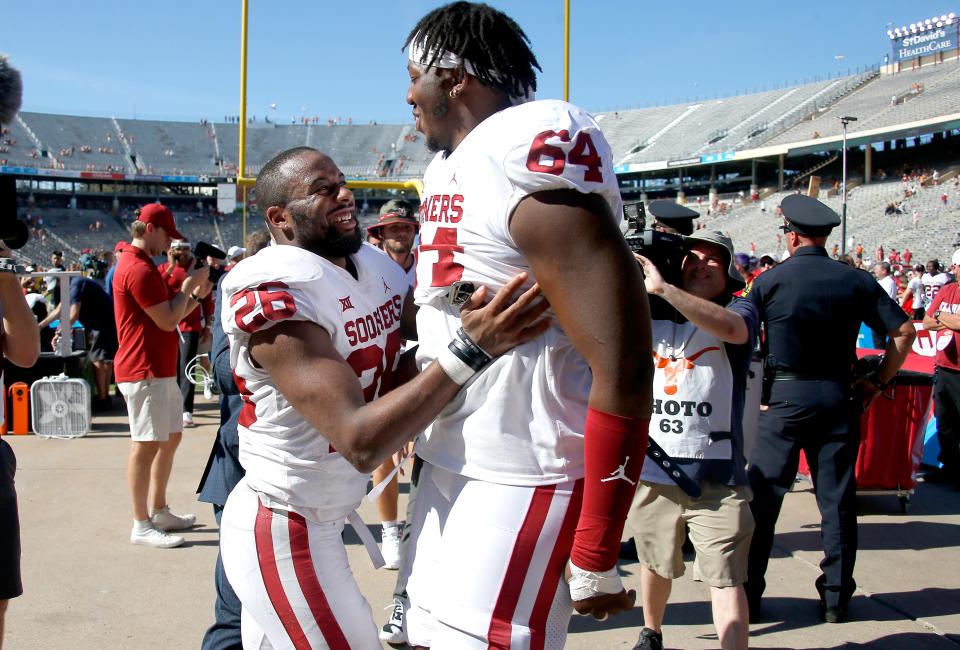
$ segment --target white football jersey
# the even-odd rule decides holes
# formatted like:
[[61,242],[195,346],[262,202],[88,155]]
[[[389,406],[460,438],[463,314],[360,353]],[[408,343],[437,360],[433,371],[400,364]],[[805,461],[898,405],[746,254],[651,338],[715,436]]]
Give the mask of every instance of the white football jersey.
[[[408,285],[402,268],[365,243],[353,258],[359,279],[314,253],[292,246],[272,246],[241,262],[224,277],[221,303],[223,327],[230,341],[231,363],[243,401],[239,424],[239,459],[246,471],[247,484],[267,497],[275,507],[306,511],[322,521],[340,519],[359,505],[369,476],[362,474],[333,449],[328,440],[297,412],[278,389],[270,375],[250,361],[248,340],[253,333],[288,319],[315,322],[328,332],[337,350],[356,372],[368,403],[391,387],[401,345],[400,316]],[[315,388],[321,395],[325,387],[319,382]]]
[[[417,320],[420,345],[417,358],[422,367],[437,357],[460,325],[459,309],[447,304],[448,287],[459,279],[498,290],[517,273],[531,269],[509,232],[510,217],[521,199],[536,192],[564,189],[603,195],[617,224],[621,220],[622,206],[608,142],[591,115],[563,101],[547,100],[522,104],[498,112],[473,129],[450,156],[438,154],[426,170],[419,219],[421,223],[415,296],[419,309]],[[545,334],[504,354],[468,383],[420,438],[416,452],[430,463],[473,478],[512,485],[538,485],[559,483],[583,476],[582,434],[591,382],[590,368],[555,321]]]
[[924,273],[921,278],[923,289],[923,301],[922,305],[924,309],[929,308],[934,298],[943,286],[948,283],[951,279],[949,275],[941,272],[936,274]]

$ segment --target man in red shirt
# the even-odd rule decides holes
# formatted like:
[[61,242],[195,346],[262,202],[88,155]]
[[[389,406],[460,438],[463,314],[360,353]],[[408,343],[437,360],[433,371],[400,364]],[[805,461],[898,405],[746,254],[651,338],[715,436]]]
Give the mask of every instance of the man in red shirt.
[[[942,346],[938,340],[935,362],[936,370],[934,386],[934,407],[937,423],[937,435],[940,446],[939,459],[943,466],[942,471],[926,476],[927,481],[950,482],[960,492],[960,350],[957,343],[957,334],[960,330],[960,283],[951,282],[944,285],[933,297],[923,319],[924,328],[931,331],[939,331],[938,337],[950,337],[949,343]],[[956,276],[960,271],[960,249],[953,253],[951,271]]]
[[[177,377],[182,397],[182,424],[184,428],[195,427],[192,415],[194,403],[194,385],[187,376],[187,367],[197,355],[200,344],[210,340],[213,317],[214,302],[212,293],[201,300],[201,308],[192,310],[179,322],[179,360]],[[168,260],[158,268],[173,296],[179,293],[181,285],[194,265],[195,259],[186,240],[174,240],[168,250]]]
[[[115,374],[118,388],[126,399],[130,424],[132,443],[127,472],[134,516],[131,543],[160,548],[169,548],[181,545],[185,539],[165,532],[187,528],[195,522],[195,515],[178,516],[170,512],[166,499],[166,491],[175,452],[181,437],[181,396],[176,382],[178,337],[176,333],[178,323],[200,303],[211,291],[207,268],[203,266],[187,273],[176,296],[172,296],[163,278],[150,258],[166,251],[172,238],[183,239],[168,208],[159,204],[149,204],[139,211],[137,220],[131,227],[131,244],[125,248],[113,278],[114,309],[119,345],[115,360]],[[148,494],[152,494],[152,509],[148,511]]]

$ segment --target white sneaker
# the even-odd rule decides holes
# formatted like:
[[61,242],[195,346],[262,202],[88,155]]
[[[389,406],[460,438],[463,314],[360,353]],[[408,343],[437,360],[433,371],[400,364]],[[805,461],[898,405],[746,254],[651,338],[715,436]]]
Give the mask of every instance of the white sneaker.
[[213,380],[209,379],[204,381],[203,388],[203,392],[204,398],[208,401],[213,400],[213,393],[212,386]]
[[166,532],[155,527],[151,527],[139,532],[135,527],[131,532],[130,539],[132,544],[148,546],[155,548],[173,548],[182,545],[185,541],[183,537],[175,535],[171,535]]
[[184,428],[191,428],[196,427],[191,412],[184,412],[182,416],[182,423]]
[[401,524],[394,526],[386,526],[382,527],[382,537],[381,550],[385,563],[384,568],[390,570],[398,570],[400,562],[400,546]]
[[408,641],[404,626],[405,605],[401,600],[395,598],[392,605],[387,609],[392,608],[391,616],[387,623],[383,625],[379,632],[379,638],[383,641],[390,644],[404,644]]
[[162,531],[166,531],[181,530],[189,528],[196,523],[196,514],[177,515],[171,512],[168,506],[159,510],[155,510],[151,516],[151,522],[154,527]]

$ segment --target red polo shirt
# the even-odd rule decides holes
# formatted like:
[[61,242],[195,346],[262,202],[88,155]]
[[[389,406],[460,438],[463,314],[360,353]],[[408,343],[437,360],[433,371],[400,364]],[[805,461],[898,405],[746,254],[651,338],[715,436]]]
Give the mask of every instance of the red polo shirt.
[[[201,299],[199,307],[194,309],[181,320],[178,326],[180,332],[195,332],[200,333],[206,327],[212,326],[214,304],[213,291],[206,297]],[[172,297],[181,292],[180,288],[187,275],[187,269],[179,265],[174,265],[173,271],[168,275],[169,262],[164,262],[158,268],[167,285]]]
[[115,377],[118,382],[140,381],[149,378],[177,377],[178,345],[177,331],[164,331],[150,317],[144,309],[171,300],[171,295],[161,275],[148,255],[141,249],[131,245],[126,247],[117,265],[113,280],[113,299],[119,346],[114,362]]
[[[955,314],[960,313],[960,285],[956,281],[944,285],[934,297],[926,313],[931,316],[938,310],[946,313]],[[960,353],[957,342],[959,332],[952,332],[948,327],[937,332],[938,338],[942,336],[952,336],[948,344],[936,352],[935,365],[960,372]]]

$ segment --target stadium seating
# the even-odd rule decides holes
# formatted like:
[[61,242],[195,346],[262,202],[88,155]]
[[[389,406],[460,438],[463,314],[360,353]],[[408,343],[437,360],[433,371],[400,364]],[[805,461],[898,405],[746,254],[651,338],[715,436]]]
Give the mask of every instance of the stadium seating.
[[[854,238],[854,246],[861,242],[866,251],[865,256],[871,259],[877,246],[882,243],[889,253],[891,247],[901,250],[909,247],[918,261],[945,255],[944,251],[951,250],[960,230],[960,194],[951,181],[938,186],[920,187],[914,196],[904,199],[904,187],[900,180],[885,182],[859,186],[850,190],[847,205],[847,235]],[[782,245],[778,247],[776,239],[782,219],[776,215],[776,207],[789,192],[779,192],[766,197],[763,203],[766,211],[762,213],[760,202],[737,204],[735,196],[726,199],[733,207],[727,213],[702,220],[707,227],[725,232],[731,236],[738,251],[747,251],[751,243],[755,243],[758,254],[783,251]],[[842,208],[841,196],[826,197],[822,192],[820,199],[840,214]],[[901,214],[885,215],[886,205],[901,201]],[[832,232],[827,244],[828,249],[842,240],[839,227]],[[920,219],[918,227],[913,224],[913,210],[918,212]],[[942,205],[940,197],[945,192],[948,196],[947,206]]]
[[876,69],[863,73],[776,90],[679,105],[600,113],[597,118],[612,147],[615,163],[626,164],[679,159],[706,153],[730,151],[759,145],[778,132],[837,100],[877,75]]
[[[657,162],[833,136],[840,132],[840,114],[859,117],[851,132],[928,119],[953,112],[960,103],[960,64],[954,61],[883,76],[875,70],[775,90],[683,104],[597,113],[597,119],[610,143],[616,164]],[[239,125],[202,122],[193,123],[83,117],[25,112],[9,127],[9,137],[18,143],[0,155],[9,165],[184,175],[233,175],[237,172]],[[281,124],[254,122],[247,125],[247,175],[255,175],[261,166],[280,151],[296,146],[312,146],[332,154],[349,177],[404,179],[421,176],[432,157],[411,125],[345,124]],[[49,157],[35,158],[42,149]]]
[[[850,116],[859,117],[854,130],[865,130],[932,118],[957,111],[960,88],[960,64],[949,62],[944,64],[888,75],[881,75],[817,114],[814,119],[806,120],[769,140],[764,144],[783,144],[800,141],[841,134],[840,116]],[[911,94],[915,83],[920,85],[920,92]]]
[[117,119],[118,124],[126,139],[135,158],[139,171],[148,174],[212,174],[216,172],[216,151],[212,130],[198,123],[186,123]]
[[55,161],[60,169],[129,172],[133,171],[113,122],[110,118],[84,117],[37,113],[20,112],[19,121],[33,133],[42,145],[41,150],[47,152],[46,163],[41,167],[50,167],[50,162]]

